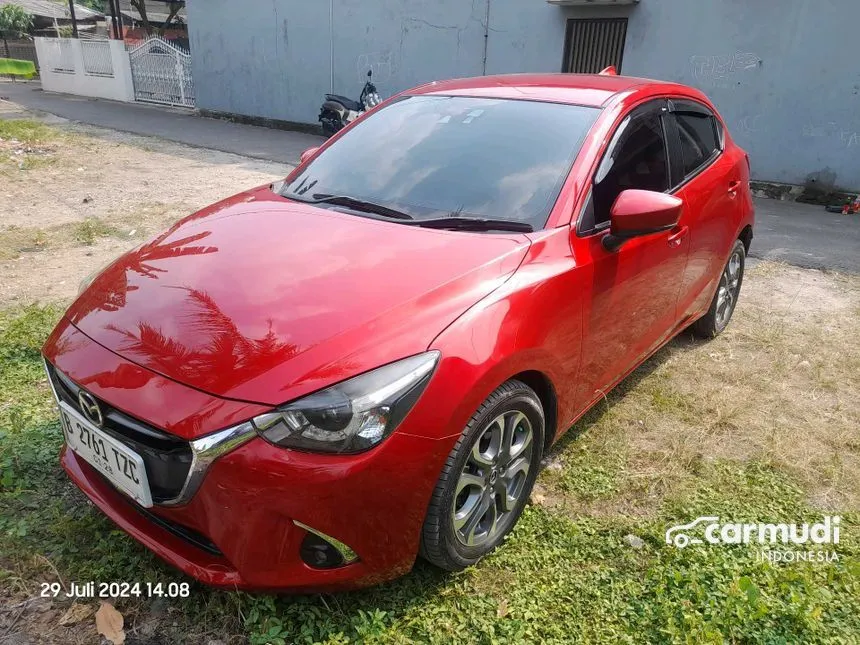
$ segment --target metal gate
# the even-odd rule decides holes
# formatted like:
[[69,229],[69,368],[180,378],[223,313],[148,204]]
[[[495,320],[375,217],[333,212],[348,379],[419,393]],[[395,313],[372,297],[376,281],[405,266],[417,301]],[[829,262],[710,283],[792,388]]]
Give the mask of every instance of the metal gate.
[[129,55],[136,101],[148,102],[193,108],[195,104],[195,96],[191,68],[191,57],[190,52],[168,41],[156,36],[152,36],[140,45],[129,50]]
[[567,25],[563,71],[577,73],[596,73],[612,64],[620,74],[627,28],[627,18],[613,18],[609,19],[569,19]]

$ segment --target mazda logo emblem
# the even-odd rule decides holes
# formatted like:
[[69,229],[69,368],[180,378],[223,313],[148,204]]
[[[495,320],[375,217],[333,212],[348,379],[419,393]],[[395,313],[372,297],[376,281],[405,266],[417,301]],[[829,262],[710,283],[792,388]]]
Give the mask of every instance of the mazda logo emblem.
[[103,426],[103,416],[99,404],[92,395],[82,390],[80,390],[78,394],[78,400],[81,410],[89,420],[99,427]]

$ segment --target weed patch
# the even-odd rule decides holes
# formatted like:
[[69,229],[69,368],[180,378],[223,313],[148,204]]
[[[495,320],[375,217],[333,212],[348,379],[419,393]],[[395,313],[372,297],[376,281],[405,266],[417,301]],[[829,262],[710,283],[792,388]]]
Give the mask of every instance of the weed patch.
[[16,140],[24,144],[34,144],[48,142],[57,139],[60,135],[57,131],[37,121],[25,119],[0,119],[0,139],[7,140]]
[[98,218],[89,218],[74,225],[73,234],[74,239],[80,243],[86,245],[91,245],[95,243],[97,239],[110,236],[116,234],[116,229]]

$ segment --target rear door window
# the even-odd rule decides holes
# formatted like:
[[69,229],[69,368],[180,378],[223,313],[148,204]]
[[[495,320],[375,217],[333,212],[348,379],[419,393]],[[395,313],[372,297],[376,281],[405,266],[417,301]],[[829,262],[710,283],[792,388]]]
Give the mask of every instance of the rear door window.
[[714,116],[704,114],[683,112],[675,114],[680,140],[680,148],[685,176],[688,176],[707,163],[718,152],[720,147],[716,129]]

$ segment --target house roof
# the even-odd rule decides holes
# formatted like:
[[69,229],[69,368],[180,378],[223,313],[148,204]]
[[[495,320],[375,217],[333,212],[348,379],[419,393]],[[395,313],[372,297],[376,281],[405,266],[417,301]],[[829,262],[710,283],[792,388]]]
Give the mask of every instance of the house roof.
[[[29,13],[35,16],[51,19],[66,20],[70,20],[71,16],[69,10],[68,3],[56,2],[49,0],[0,0],[0,6],[11,4],[15,4],[21,7]],[[102,18],[103,14],[75,3],[74,7],[77,20],[94,20]]]

